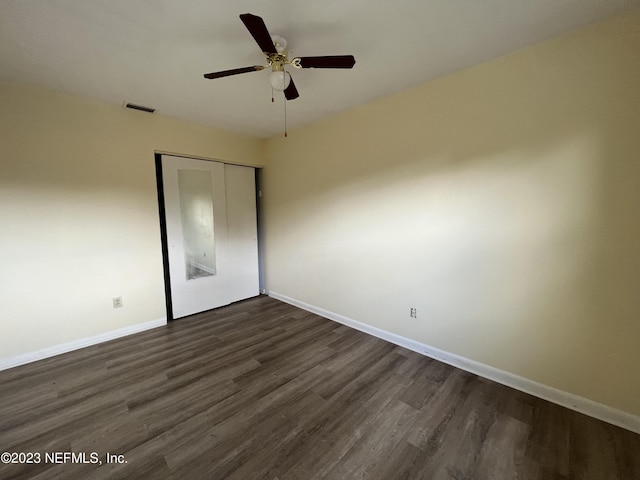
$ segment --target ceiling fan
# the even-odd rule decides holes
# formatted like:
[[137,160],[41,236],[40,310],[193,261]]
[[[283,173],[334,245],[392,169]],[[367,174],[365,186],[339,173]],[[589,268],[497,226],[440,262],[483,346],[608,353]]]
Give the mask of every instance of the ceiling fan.
[[353,67],[355,63],[354,55],[322,56],[288,58],[286,49],[287,43],[285,39],[277,35],[271,37],[262,18],[258,16],[247,13],[240,15],[240,18],[255,40],[267,59],[267,66],[258,65],[210,73],[203,75],[208,79],[213,79],[256,71],[260,71],[266,68],[272,68],[268,79],[275,90],[283,91],[286,99],[291,100],[298,98],[299,94],[291,76],[285,69],[286,64],[296,68],[336,68],[349,69]]

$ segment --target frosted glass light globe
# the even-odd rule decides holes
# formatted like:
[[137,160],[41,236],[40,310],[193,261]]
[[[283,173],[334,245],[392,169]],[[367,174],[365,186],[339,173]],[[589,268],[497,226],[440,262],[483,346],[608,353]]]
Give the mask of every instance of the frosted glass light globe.
[[272,35],[271,38],[276,50],[279,54],[283,54],[287,46],[287,44],[286,40],[282,37],[278,35]]
[[274,90],[283,91],[290,85],[291,77],[289,73],[281,70],[282,71],[274,71],[269,74],[269,81],[271,85]]

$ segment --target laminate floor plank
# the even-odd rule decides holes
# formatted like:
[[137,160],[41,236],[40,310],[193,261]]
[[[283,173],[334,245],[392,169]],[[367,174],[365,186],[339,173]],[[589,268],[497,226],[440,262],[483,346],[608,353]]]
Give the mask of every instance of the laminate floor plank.
[[439,388],[431,400],[422,410],[423,414],[416,423],[416,427],[407,435],[407,441],[429,454],[433,454],[441,441],[440,437],[448,423],[455,414],[461,402],[468,396],[472,389],[474,376],[462,371],[456,370]]
[[[0,464],[1,479],[152,479],[309,480],[313,479],[430,480],[640,480],[640,435],[627,431],[490,381],[265,296],[261,296],[179,320],[162,327],[0,372],[0,452],[74,453],[97,454],[102,464],[76,463]],[[124,456],[126,463],[106,463],[106,452]]]
[[485,478],[499,478],[507,480],[517,480],[522,477],[521,468],[526,467],[525,450],[530,427],[522,422],[507,416],[500,416],[491,426],[480,447],[478,462],[473,471],[475,473],[470,477]]
[[330,478],[337,479],[372,478],[380,467],[386,460],[386,455],[412,426],[420,412],[403,402],[392,402],[374,416],[370,416],[368,420],[364,422],[361,428],[365,429],[367,433],[344,455],[330,473]]
[[[166,457],[172,468],[180,478],[184,478],[196,472],[200,478],[227,478],[234,472],[257,457],[269,461],[280,443],[295,431],[295,427],[301,416],[306,412],[314,410],[323,400],[309,392],[283,396],[283,401],[253,415],[250,420],[241,427],[219,424],[213,430],[207,445],[198,445],[194,452],[196,454],[180,464],[173,464],[171,454]],[[215,463],[210,462],[211,457],[218,458]]]

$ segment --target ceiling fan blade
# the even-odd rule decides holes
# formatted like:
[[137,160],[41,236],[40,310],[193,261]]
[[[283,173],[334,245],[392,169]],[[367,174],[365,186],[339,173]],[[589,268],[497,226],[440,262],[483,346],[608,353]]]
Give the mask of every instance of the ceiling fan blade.
[[229,76],[246,73],[250,72],[263,70],[266,67],[257,65],[259,66],[253,66],[234,69],[204,74],[204,78],[210,79],[214,79]]
[[289,85],[284,91],[285,98],[288,100],[292,100],[298,98],[299,94],[295,85],[293,81],[293,79],[291,79]]
[[343,68],[348,69],[352,68],[356,62],[353,55],[341,55],[339,56],[326,56],[304,57],[299,57],[299,64],[301,68]]
[[276,54],[277,52],[270,35],[262,18],[248,13],[246,14],[241,14],[240,18],[255,40],[258,45],[264,53],[271,53]]

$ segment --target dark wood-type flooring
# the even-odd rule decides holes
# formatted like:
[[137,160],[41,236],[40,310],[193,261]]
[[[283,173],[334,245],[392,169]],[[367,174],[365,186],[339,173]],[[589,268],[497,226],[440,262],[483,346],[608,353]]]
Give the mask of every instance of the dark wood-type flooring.
[[[441,479],[640,480],[640,436],[468,373],[272,299],[260,297],[175,322],[156,329],[31,364],[0,372],[0,452],[40,452],[42,463],[27,465],[0,465],[1,479],[254,479]],[[124,455],[127,464],[44,463],[45,452],[68,452],[91,454],[95,451],[103,463],[106,452]]]

